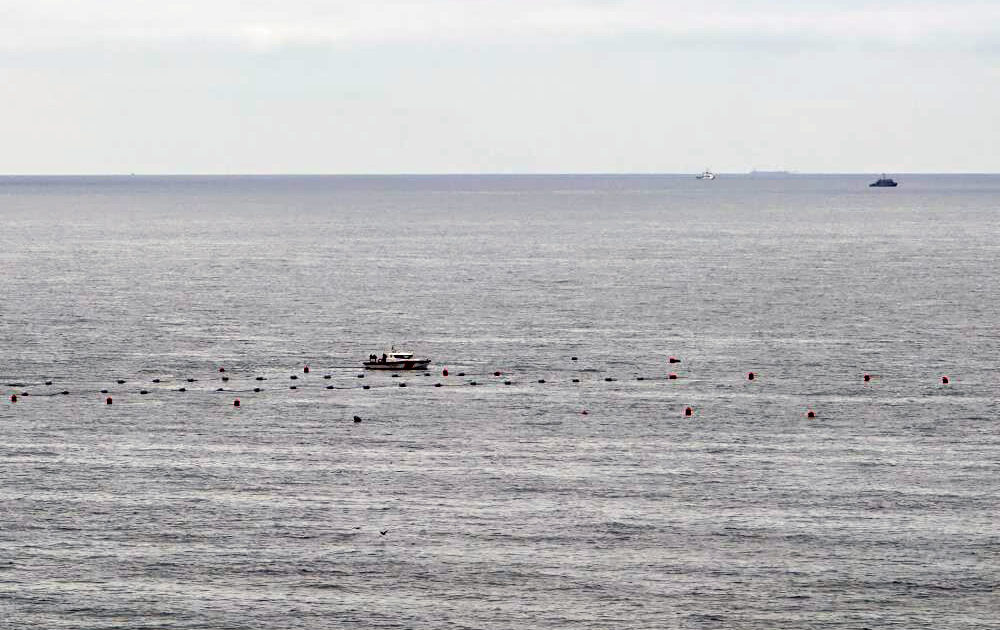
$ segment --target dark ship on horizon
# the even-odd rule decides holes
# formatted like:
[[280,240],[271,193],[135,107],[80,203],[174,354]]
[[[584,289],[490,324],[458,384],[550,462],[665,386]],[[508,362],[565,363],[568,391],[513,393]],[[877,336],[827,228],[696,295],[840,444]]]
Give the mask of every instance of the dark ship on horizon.
[[884,172],[881,177],[875,182],[869,184],[869,187],[895,187],[899,185],[892,178],[887,178]]

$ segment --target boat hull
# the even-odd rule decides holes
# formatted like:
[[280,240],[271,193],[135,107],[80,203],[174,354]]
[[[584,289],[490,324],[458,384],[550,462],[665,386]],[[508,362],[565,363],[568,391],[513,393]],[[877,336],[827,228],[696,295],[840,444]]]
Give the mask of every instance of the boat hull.
[[363,363],[366,369],[377,370],[418,370],[425,369],[430,363],[431,359],[414,359],[412,360],[391,361],[383,362],[367,361]]

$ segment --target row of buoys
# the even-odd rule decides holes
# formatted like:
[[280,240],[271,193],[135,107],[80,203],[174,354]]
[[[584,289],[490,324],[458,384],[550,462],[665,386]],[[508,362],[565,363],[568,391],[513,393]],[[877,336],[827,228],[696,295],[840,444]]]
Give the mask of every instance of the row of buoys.
[[[939,382],[944,385],[950,385],[950,378],[946,375],[942,375]],[[865,383],[869,383],[873,379],[872,375],[865,373],[862,378]],[[671,372],[667,374],[667,380],[675,380],[679,378],[676,373]],[[752,381],[756,379],[756,374],[752,371],[747,373],[747,379]],[[603,381],[610,382],[615,382],[617,379],[613,377],[605,377]],[[17,394],[12,394],[10,398],[10,402],[17,402]],[[151,393],[145,389],[140,389],[139,395],[145,395]],[[175,391],[182,392],[187,392],[186,387],[180,387]],[[540,384],[544,384],[548,381],[539,378],[536,382]],[[570,381],[576,384],[580,382],[580,378],[574,378]],[[67,389],[59,392],[62,396],[70,393]],[[469,385],[474,386],[478,385],[478,381],[470,381]],[[262,381],[267,379],[265,377],[258,376],[255,380]],[[186,382],[197,382],[197,379],[192,378],[188,378]],[[108,394],[108,389],[101,389],[99,393]],[[506,380],[502,382],[506,385],[511,385],[512,381]],[[254,387],[253,392],[260,392],[262,388]],[[21,396],[28,396],[30,392],[22,391]],[[641,381],[646,380],[646,377],[637,377],[636,380]],[[297,385],[293,385],[288,388],[292,390],[297,390]],[[117,381],[120,385],[126,382],[123,378]],[[448,376],[448,370],[444,369],[441,374]],[[498,376],[503,374],[499,371],[495,371],[493,375]],[[161,379],[153,379],[152,383],[159,383]],[[399,387],[407,387],[406,383],[399,383]],[[325,389],[336,389],[332,384]],[[363,378],[365,374],[359,374],[357,378]],[[441,387],[441,383],[436,383],[434,387]],[[371,389],[366,384],[362,389]],[[223,388],[219,388],[214,391],[225,391]],[[399,374],[393,374],[392,377],[399,377]],[[292,374],[291,379],[298,378]],[[223,380],[228,381],[228,377],[224,377]],[[48,385],[52,381],[46,381]],[[461,376],[465,373],[459,373]]]

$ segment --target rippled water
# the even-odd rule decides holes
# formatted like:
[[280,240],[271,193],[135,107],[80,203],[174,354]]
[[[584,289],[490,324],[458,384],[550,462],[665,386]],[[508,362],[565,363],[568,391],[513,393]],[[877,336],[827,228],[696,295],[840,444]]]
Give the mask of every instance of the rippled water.
[[[713,182],[654,176],[0,178],[0,378],[6,390],[0,412],[0,612],[10,628],[988,628],[1000,617],[1000,439],[997,434],[1000,340],[997,325],[1000,176],[904,176],[895,190],[867,189],[867,176],[721,177]],[[430,374],[359,374],[359,361],[393,342],[434,358]]]

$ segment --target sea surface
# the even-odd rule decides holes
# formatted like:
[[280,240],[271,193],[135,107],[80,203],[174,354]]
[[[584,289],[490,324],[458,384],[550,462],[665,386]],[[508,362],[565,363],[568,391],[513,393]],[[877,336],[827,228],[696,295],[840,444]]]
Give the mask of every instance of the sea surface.
[[[755,176],[568,176],[0,177],[0,627],[16,629],[723,628],[999,628],[1000,620],[1000,176],[899,175],[897,189],[869,189],[873,175]],[[394,345],[434,359],[428,373],[364,373],[359,362]]]

